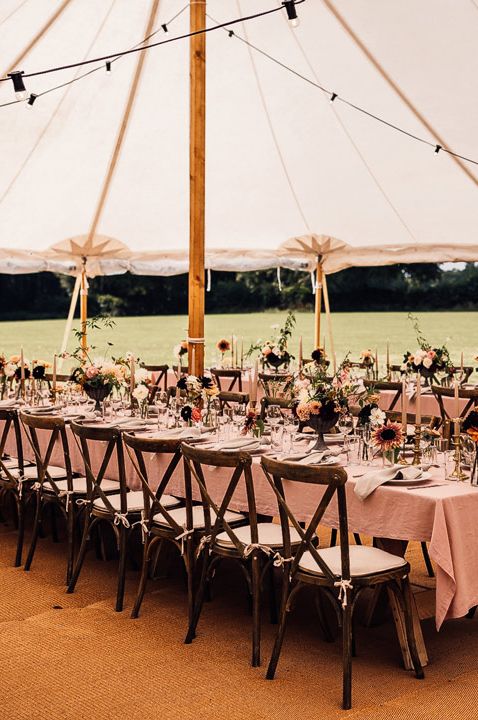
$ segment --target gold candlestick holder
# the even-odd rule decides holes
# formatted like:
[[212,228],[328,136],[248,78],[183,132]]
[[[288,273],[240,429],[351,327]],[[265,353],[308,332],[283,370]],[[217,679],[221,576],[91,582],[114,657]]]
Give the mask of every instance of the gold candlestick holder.
[[467,476],[462,470],[461,463],[461,418],[455,418],[453,421],[454,435],[453,433],[454,453],[454,469],[450,476],[453,479],[460,482],[465,480]]
[[421,424],[415,424],[415,433],[414,444],[412,465],[420,465],[422,460],[421,447],[420,448],[421,442],[421,434],[422,436]]

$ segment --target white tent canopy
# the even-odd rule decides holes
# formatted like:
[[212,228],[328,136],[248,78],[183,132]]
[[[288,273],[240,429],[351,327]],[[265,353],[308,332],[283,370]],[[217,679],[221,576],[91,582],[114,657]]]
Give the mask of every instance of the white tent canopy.
[[[282,12],[234,26],[235,37],[221,29],[207,35],[206,266],[212,269],[249,270],[280,266],[311,270],[315,262],[314,251],[303,254],[298,246],[283,243],[289,238],[337,238],[344,247],[334,249],[326,272],[357,264],[478,259],[478,166],[455,159],[384,125],[340,102],[342,97],[429,141],[478,160],[477,52],[478,7],[472,3],[431,0],[378,3],[374,0],[308,0],[296,7],[302,23],[293,31]],[[0,108],[0,272],[25,272],[27,267],[77,273],[76,259],[52,257],[47,248],[73,237],[104,235],[122,242],[130,250],[119,257],[96,258],[94,273],[173,274],[187,272],[189,232],[189,42],[184,40],[119,59],[108,74],[104,67],[79,81],[38,98],[33,106],[22,103]],[[152,42],[188,32],[188,10],[169,24],[187,0],[3,0],[0,9],[1,76],[14,69],[30,72],[127,49],[139,43],[150,28],[160,31]],[[278,0],[208,0],[209,25],[278,6]],[[25,79],[28,92],[40,93],[95,68],[91,66]],[[339,95],[334,103],[316,88],[247,46],[238,35],[293,69]],[[0,83],[0,104],[14,99],[11,81]],[[159,28],[168,21],[168,34]]]

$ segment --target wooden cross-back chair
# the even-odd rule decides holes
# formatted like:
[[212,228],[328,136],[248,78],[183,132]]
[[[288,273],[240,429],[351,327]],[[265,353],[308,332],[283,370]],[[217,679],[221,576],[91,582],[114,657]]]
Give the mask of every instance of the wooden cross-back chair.
[[[73,437],[83,458],[87,488],[86,496],[83,501],[85,508],[82,540],[71,579],[66,592],[74,592],[84,561],[88,546],[88,540],[92,530],[101,522],[107,523],[113,530],[116,540],[119,558],[115,611],[123,611],[126,565],[129,541],[135,527],[139,523],[144,505],[142,491],[131,491],[127,488],[123,446],[120,429],[88,426],[79,422],[73,422],[71,426]],[[105,476],[112,464],[117,480],[108,480]],[[96,449],[100,462],[92,460],[92,455]]]
[[157,373],[156,379],[151,383],[150,388],[150,401],[153,400],[157,392],[161,389],[161,384],[163,390],[167,391],[169,364],[163,364],[161,365],[146,365],[145,368],[148,372],[152,372]]
[[243,392],[242,374],[242,370],[239,368],[221,369],[223,368],[212,368],[211,373],[220,391],[233,392],[233,391],[241,393]]
[[222,415],[225,407],[231,407],[232,404],[238,404],[246,406],[249,404],[249,394],[240,392],[221,391],[218,396],[219,404],[219,410]]
[[[440,417],[433,415],[421,415],[421,423],[423,427],[430,430],[437,431],[440,426],[441,426],[442,422]],[[386,410],[385,413],[387,419],[392,421],[401,423],[402,419],[402,415],[401,411],[393,410]],[[406,417],[407,424],[414,425],[416,421],[416,417],[415,413],[407,412]]]
[[[159,550],[163,541],[172,543],[180,550],[187,574],[188,594],[188,618],[192,617],[193,599],[194,546],[192,534],[185,534],[185,527],[192,522],[192,501],[190,483],[185,482],[185,507],[181,501],[165,492],[181,460],[180,440],[157,439],[141,437],[133,434],[123,434],[123,440],[126,452],[142,487],[144,505],[142,515],[143,560],[140,580],[131,618],[137,618],[143,601],[150,569],[156,550]],[[155,491],[151,484],[151,473],[147,471],[153,456],[157,454],[167,455],[170,459]]]
[[444,378],[442,380],[441,384],[446,386],[450,381],[457,377],[459,380],[460,385],[467,383],[469,378],[473,373],[475,369],[471,366],[463,366],[463,373],[461,366],[457,366],[453,368],[451,373]]
[[[17,409],[1,408],[0,413],[0,420],[3,424],[0,439],[0,499],[4,501],[12,497],[15,504],[17,525],[17,544],[14,564],[18,568],[22,562],[22,554],[24,541],[25,519],[26,506],[32,497],[31,485],[36,478],[36,468],[24,461],[21,427]],[[14,438],[15,456],[6,456],[5,452],[7,445],[11,447],[11,438],[12,434]],[[28,477],[24,477],[26,468],[28,467]]]
[[[404,559],[374,547],[359,545],[349,546],[345,485],[348,473],[340,466],[306,467],[291,463],[280,462],[270,457],[262,456],[261,463],[266,477],[278,501],[284,550],[288,571],[283,573],[280,621],[266,677],[272,680],[275,674],[285,632],[286,617],[294,597],[304,586],[311,585],[317,587],[319,592],[327,594],[337,608],[343,637],[343,709],[351,709],[352,691],[351,675],[353,642],[352,620],[355,603],[365,588],[384,584],[394,594],[404,616],[408,646],[416,676],[421,679],[424,675],[414,636],[409,577],[410,566]],[[309,523],[304,530],[288,506],[284,482],[322,486],[325,490]],[[333,498],[337,498],[340,535],[340,546],[318,549],[312,541],[316,529]],[[299,534],[301,540],[296,552],[292,554],[291,527]]]
[[277,392],[282,393],[287,385],[292,380],[292,375],[285,373],[272,373],[260,372],[258,374],[258,378],[263,387],[264,393],[267,396],[274,397],[278,393]]
[[[56,377],[56,381],[59,382],[66,382],[70,381],[72,375],[68,374],[61,374],[57,373]],[[49,388],[50,386],[50,389],[53,381],[53,374],[51,373],[45,373],[44,379],[45,379],[48,384]]]
[[[25,571],[30,571],[36,549],[43,515],[46,508],[51,509],[52,534],[54,541],[58,541],[56,521],[57,511],[65,519],[67,531],[67,555],[66,584],[70,581],[73,569],[75,546],[75,537],[80,509],[76,504],[76,499],[86,493],[86,480],[73,474],[65,422],[62,416],[41,415],[31,414],[27,411],[22,411],[20,417],[29,447],[33,452],[36,465],[35,470],[35,481],[31,487],[36,497],[36,507],[31,541],[24,567]],[[60,445],[62,466],[51,464],[52,458],[57,450]]]
[[[260,665],[260,629],[261,587],[268,573],[271,582],[274,565],[282,553],[282,539],[279,526],[258,521],[251,466],[253,461],[247,452],[228,453],[203,449],[183,443],[182,450],[185,461],[186,477],[193,477],[193,487],[198,486],[202,502],[203,537],[198,547],[202,557],[202,570],[194,606],[194,610],[185,641],[190,644],[195,636],[208,583],[218,563],[226,557],[239,563],[245,576],[252,603],[252,666]],[[244,482],[247,501],[247,517],[228,510],[233,495],[240,482]],[[228,470],[228,478],[220,481],[214,480],[218,475],[207,471],[208,466]],[[271,599],[274,603],[270,610],[275,610],[275,601],[271,591]]]
[[[432,385],[432,392],[438,404],[442,422],[444,423],[452,419],[444,404],[444,398],[451,398],[453,403],[454,393],[454,388],[444,387],[437,385]],[[478,388],[460,388],[458,390],[459,399],[467,401],[460,413],[459,417],[464,418],[472,408],[478,404]]]
[[396,392],[387,410],[393,410],[402,396],[403,387],[401,382],[387,381],[364,379],[364,384],[367,388],[371,387],[379,391],[391,391]]

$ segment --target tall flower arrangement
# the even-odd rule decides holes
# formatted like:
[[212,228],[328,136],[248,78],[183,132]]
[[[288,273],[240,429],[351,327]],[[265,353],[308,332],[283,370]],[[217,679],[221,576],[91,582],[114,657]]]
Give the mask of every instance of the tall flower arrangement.
[[418,373],[428,380],[434,376],[438,372],[445,372],[452,374],[454,368],[446,344],[439,347],[432,347],[430,343],[422,333],[419,324],[418,319],[409,315],[416,333],[417,341],[419,347],[413,352],[408,351],[404,354],[404,358],[401,367],[402,373]]
[[252,344],[247,353],[248,357],[257,352],[260,352],[260,357],[264,365],[277,369],[282,365],[288,365],[293,357],[288,349],[288,344],[291,338],[296,322],[295,316],[293,312],[289,311],[283,326],[275,325],[271,328],[276,331],[273,337],[264,341],[258,340],[256,344]]
[[211,375],[205,374],[204,376],[184,375],[177,383],[177,387],[181,390],[185,390],[187,402],[181,409],[181,416],[183,420],[189,423],[201,421],[203,409],[205,412],[205,421],[207,425],[211,416],[212,403],[219,394],[219,389]]

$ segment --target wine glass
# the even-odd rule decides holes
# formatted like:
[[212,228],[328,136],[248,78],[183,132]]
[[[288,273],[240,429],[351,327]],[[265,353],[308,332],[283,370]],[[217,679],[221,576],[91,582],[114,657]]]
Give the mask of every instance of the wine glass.
[[339,430],[344,436],[352,433],[354,429],[354,425],[353,416],[349,412],[345,411],[340,413],[338,421],[337,426]]
[[281,409],[279,405],[270,404],[267,408],[267,418],[270,425],[274,426],[279,424],[282,419]]

